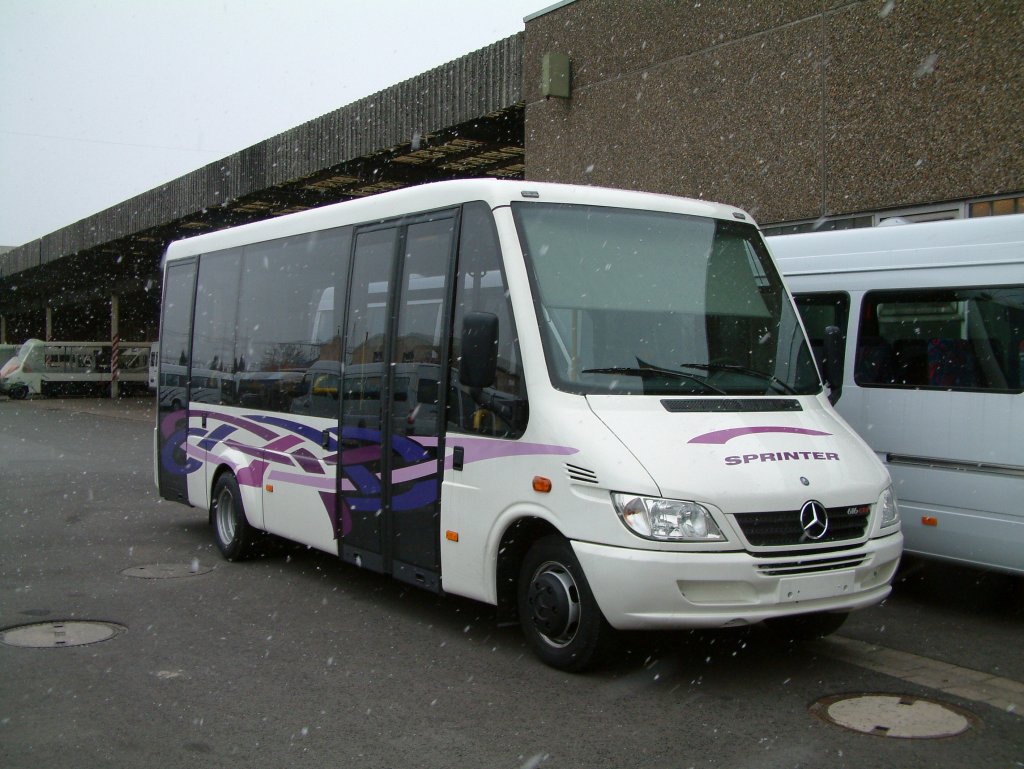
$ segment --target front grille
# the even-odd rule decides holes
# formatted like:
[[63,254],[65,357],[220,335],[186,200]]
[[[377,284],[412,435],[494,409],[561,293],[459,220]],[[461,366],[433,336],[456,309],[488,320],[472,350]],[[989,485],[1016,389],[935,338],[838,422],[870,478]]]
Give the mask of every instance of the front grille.
[[859,539],[864,536],[870,510],[868,505],[827,508],[828,526],[824,536],[817,539],[811,539],[804,530],[801,523],[799,510],[753,513],[739,513],[734,516],[748,542],[753,546],[764,547],[817,544]]
[[865,554],[848,555],[821,559],[815,559],[767,562],[758,565],[757,569],[760,574],[767,576],[786,576],[816,573],[827,571],[843,570],[855,568],[861,565],[868,559]]

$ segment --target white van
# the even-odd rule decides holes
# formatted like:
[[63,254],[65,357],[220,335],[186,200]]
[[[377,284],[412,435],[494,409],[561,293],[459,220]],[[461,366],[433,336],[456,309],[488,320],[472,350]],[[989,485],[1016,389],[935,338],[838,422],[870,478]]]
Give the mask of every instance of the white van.
[[844,345],[839,413],[860,433],[886,465],[894,481],[901,510],[906,552],[1024,575],[1024,214],[988,218],[880,226],[876,228],[770,237],[767,241],[797,302],[813,346],[825,348],[828,326],[841,329],[838,341]]
[[[554,667],[578,671],[600,659],[616,629],[711,628],[773,622],[796,634],[821,635],[837,629],[849,611],[875,604],[887,595],[903,546],[899,518],[886,469],[831,408],[792,301],[749,214],[726,205],[618,190],[496,180],[465,180],[422,185],[171,243],[165,256],[155,477],[161,496],[208,510],[216,543],[229,561],[249,556],[265,531],[335,554],[344,561],[429,589],[496,604],[500,619],[518,620],[537,655]],[[223,387],[214,402],[197,402],[195,379],[212,360],[265,384],[259,401]],[[188,365],[183,401],[164,398],[165,371]]]

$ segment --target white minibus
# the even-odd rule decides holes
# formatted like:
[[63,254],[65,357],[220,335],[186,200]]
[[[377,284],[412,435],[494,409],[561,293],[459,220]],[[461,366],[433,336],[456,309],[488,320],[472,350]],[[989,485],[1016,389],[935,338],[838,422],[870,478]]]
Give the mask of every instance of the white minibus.
[[835,383],[842,386],[837,410],[888,466],[900,504],[907,553],[1024,575],[1024,214],[997,217],[882,226],[874,228],[771,237],[767,240],[800,310],[813,346],[824,347],[830,326],[837,330],[843,365]]
[[[422,185],[171,243],[164,264],[155,480],[162,496],[207,510],[217,544],[228,561],[250,556],[265,533],[285,537],[417,586],[493,604],[501,621],[518,619],[536,655],[552,666],[575,672],[598,662],[612,647],[615,629],[717,628],[769,622],[791,635],[821,636],[838,628],[849,611],[873,605],[886,597],[903,548],[898,511],[883,464],[831,408],[795,310],[753,220],[740,209],[701,201],[607,189],[493,180],[464,180]],[[216,401],[200,402],[191,395],[213,369],[225,373]],[[258,401],[227,382],[261,381]]]

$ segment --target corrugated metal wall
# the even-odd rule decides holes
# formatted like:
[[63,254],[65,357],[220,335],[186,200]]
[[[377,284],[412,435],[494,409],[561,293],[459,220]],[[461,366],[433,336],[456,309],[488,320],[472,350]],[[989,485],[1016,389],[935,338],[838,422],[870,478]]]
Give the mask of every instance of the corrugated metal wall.
[[517,104],[522,100],[522,66],[523,36],[522,32],[322,116],[43,237],[0,256],[0,280],[83,251],[174,222],[182,218],[262,190],[298,180],[328,168],[409,142],[415,133],[424,134],[455,126]]

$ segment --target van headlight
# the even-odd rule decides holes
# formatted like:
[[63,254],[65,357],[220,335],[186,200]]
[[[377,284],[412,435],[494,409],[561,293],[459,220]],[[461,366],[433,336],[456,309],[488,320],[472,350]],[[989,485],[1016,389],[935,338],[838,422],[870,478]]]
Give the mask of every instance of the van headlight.
[[632,532],[644,538],[662,541],[688,541],[711,542],[726,540],[724,536],[708,510],[698,503],[640,496],[613,492],[612,497],[613,504],[620,518]]
[[878,508],[880,512],[880,528],[886,528],[900,524],[900,518],[897,503],[893,489],[890,485],[881,495],[878,502]]

